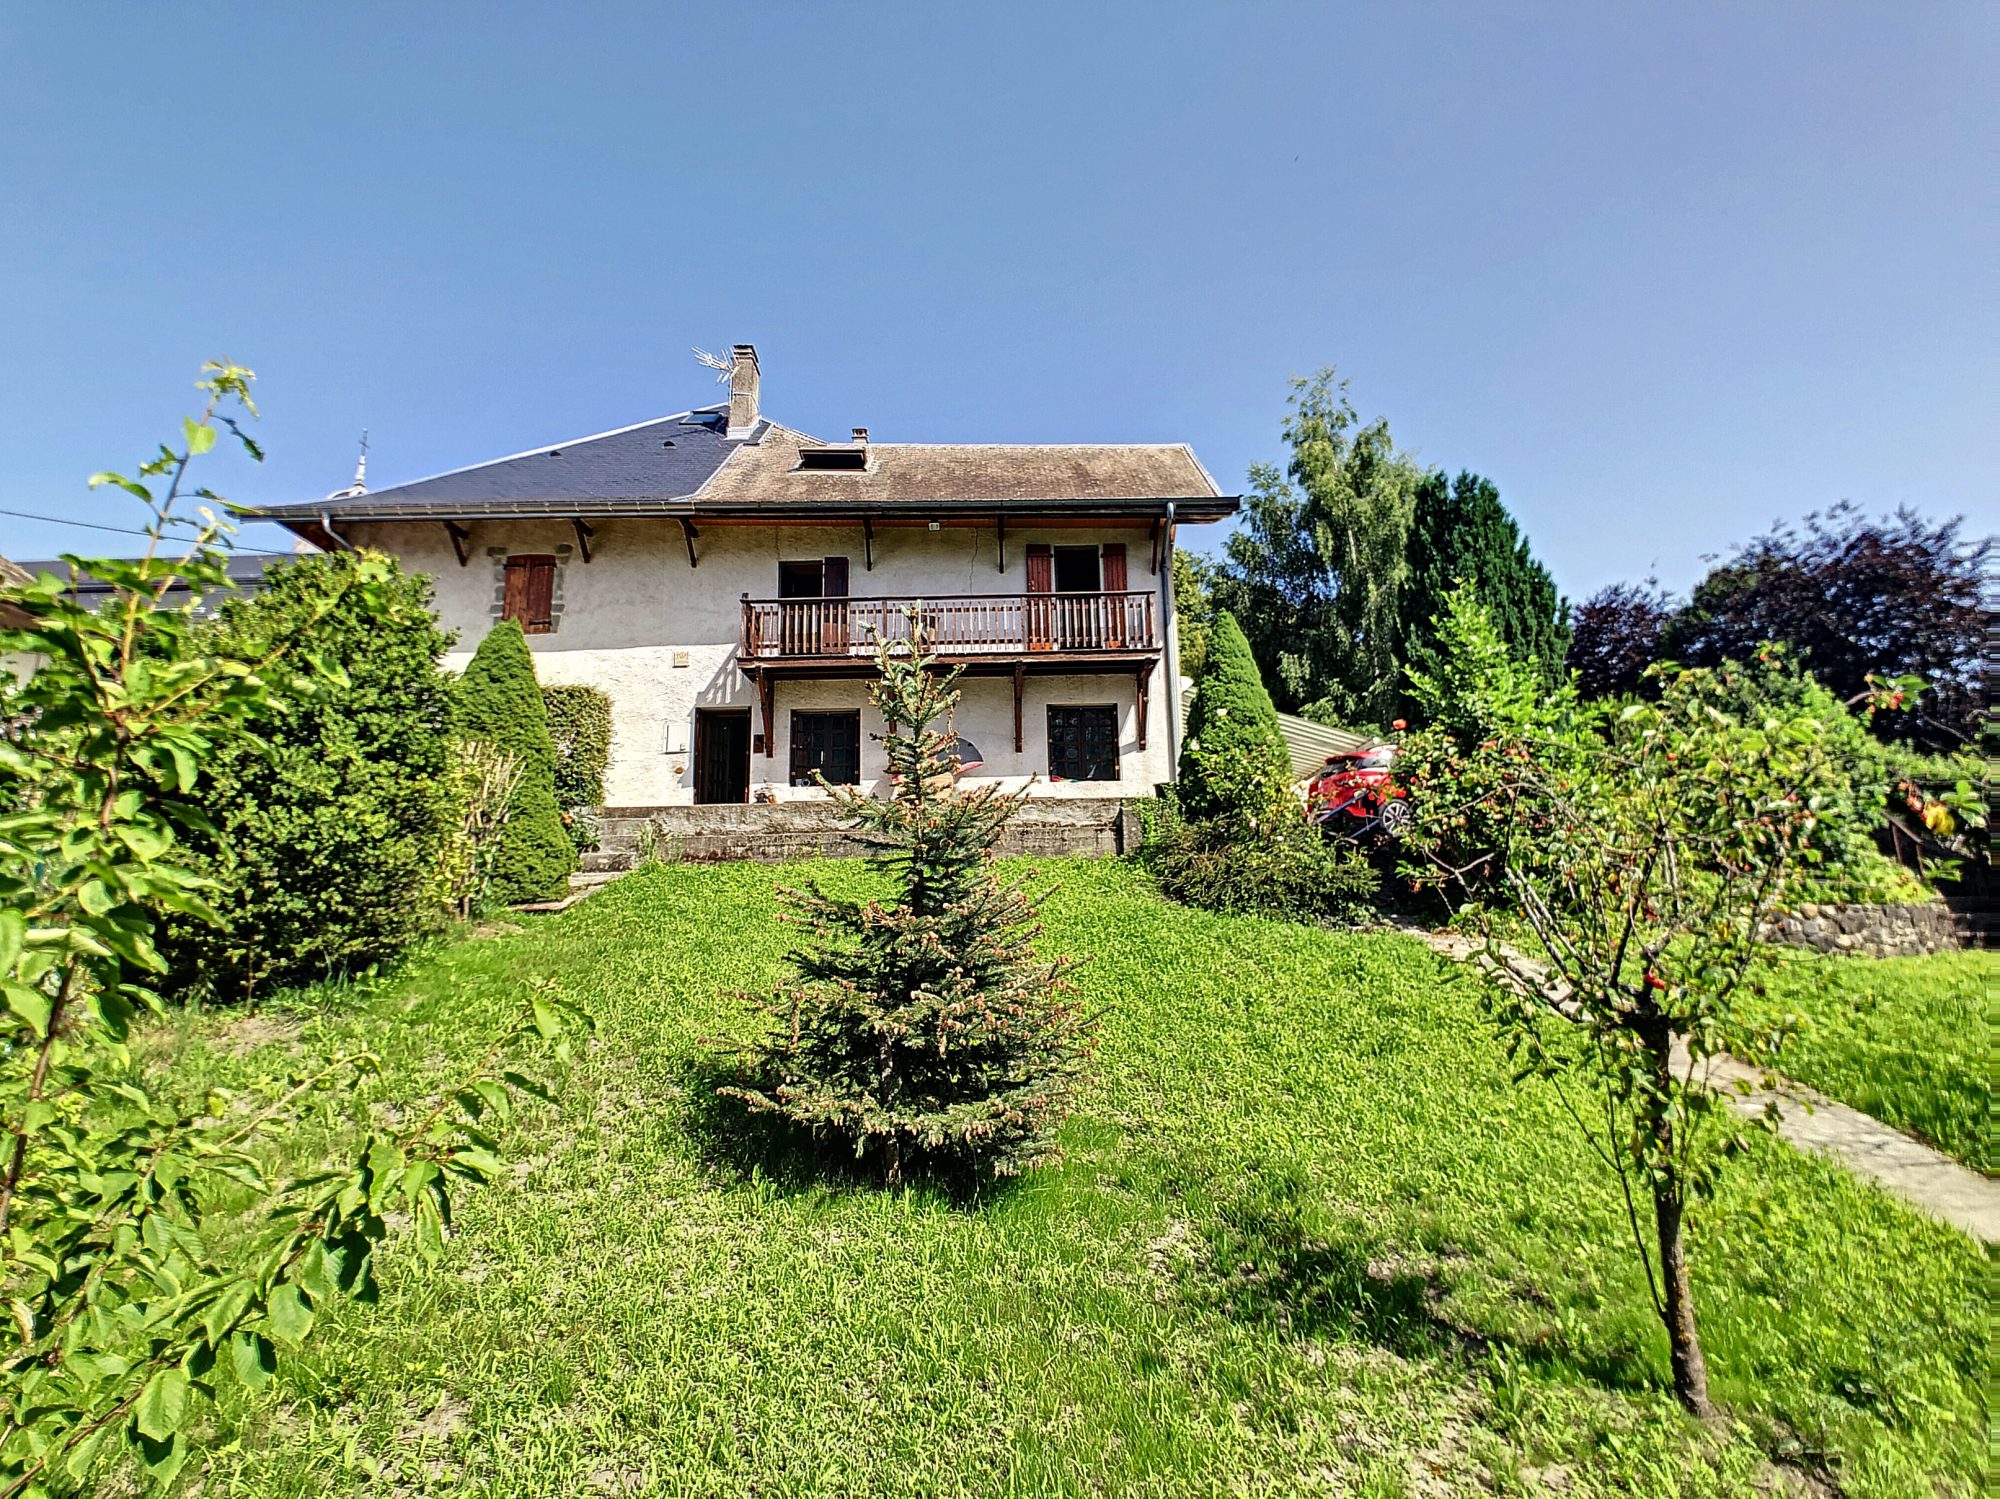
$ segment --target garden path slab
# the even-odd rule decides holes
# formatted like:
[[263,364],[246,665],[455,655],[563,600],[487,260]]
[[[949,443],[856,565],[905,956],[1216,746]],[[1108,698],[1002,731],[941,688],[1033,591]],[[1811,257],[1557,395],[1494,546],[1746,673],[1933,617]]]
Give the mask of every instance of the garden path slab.
[[[1747,1116],[1761,1115],[1768,1103],[1778,1106],[1777,1132],[1796,1148],[1831,1158],[1930,1215],[1940,1219],[1985,1244],[2000,1244],[2000,1184],[1861,1112],[1790,1079],[1769,1077],[1764,1071],[1727,1055],[1711,1058],[1703,1076],[1709,1085],[1728,1092],[1733,1107]],[[1473,961],[1483,953],[1482,942],[1459,934],[1403,928],[1432,949],[1456,961]],[[1510,949],[1501,950],[1509,971],[1523,981],[1547,985],[1547,965]],[[1559,1008],[1561,992],[1544,988],[1544,992]]]

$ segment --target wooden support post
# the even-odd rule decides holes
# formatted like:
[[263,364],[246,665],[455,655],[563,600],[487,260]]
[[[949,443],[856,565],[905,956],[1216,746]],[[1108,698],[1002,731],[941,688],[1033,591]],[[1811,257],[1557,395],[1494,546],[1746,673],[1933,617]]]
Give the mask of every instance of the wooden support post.
[[1151,571],[1156,577],[1159,573],[1162,563],[1161,546],[1164,527],[1161,519],[1156,518],[1152,521],[1149,532],[1151,547]]
[[757,686],[763,730],[764,755],[768,760],[775,754],[775,739],[773,729],[773,709],[774,683],[768,672],[763,672],[758,675]]
[[443,523],[449,537],[459,565],[463,568],[468,565],[469,555],[467,549],[469,538],[469,530],[453,521],[448,520]]
[[1148,741],[1149,695],[1150,677],[1152,673],[1152,664],[1149,660],[1136,672],[1137,747],[1142,752],[1146,750]]
[[1024,668],[1018,664],[1014,668],[1012,681],[1013,691],[1013,721],[1015,753],[1020,754],[1024,751],[1023,717]]
[[864,560],[865,570],[872,572],[873,558],[873,533],[872,518],[864,517],[862,522],[864,535]]
[[1004,513],[997,516],[997,539],[998,571],[1002,573],[1006,572],[1006,519]]
[[691,570],[698,566],[694,542],[699,538],[699,532],[688,517],[679,517],[679,524],[682,529],[688,558]]
[[579,517],[574,517],[572,522],[583,561],[587,565],[592,561],[591,542],[595,534],[594,529]]

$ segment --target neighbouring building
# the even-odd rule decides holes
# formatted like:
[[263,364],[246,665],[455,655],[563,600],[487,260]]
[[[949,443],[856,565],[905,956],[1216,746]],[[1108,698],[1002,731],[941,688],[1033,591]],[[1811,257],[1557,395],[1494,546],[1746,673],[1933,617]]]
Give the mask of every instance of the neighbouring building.
[[763,416],[756,349],[738,344],[729,363],[728,401],[372,492],[361,482],[325,500],[256,510],[320,548],[376,548],[435,578],[439,615],[458,635],[457,665],[499,619],[520,621],[544,684],[589,683],[608,692],[614,711],[606,803],[629,809],[823,798],[813,777],[884,790],[883,724],[865,702],[876,641],[903,638],[913,608],[945,660],[966,667],[957,722],[970,780],[1035,781],[1037,798],[1119,798],[1145,795],[1174,776],[1180,713],[1170,560],[1178,525],[1219,521],[1236,510],[1185,444],[941,444],[874,442],[862,427],[846,441],[824,442]]

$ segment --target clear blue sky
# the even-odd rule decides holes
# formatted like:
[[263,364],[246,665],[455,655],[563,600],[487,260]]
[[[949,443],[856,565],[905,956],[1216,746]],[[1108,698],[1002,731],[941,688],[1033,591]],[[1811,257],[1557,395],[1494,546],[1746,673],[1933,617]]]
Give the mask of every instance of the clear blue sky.
[[[220,468],[214,486],[241,500],[309,499],[347,482],[364,425],[378,485],[703,403],[719,393],[686,351],[752,340],[761,348],[767,412],[827,436],[863,423],[883,440],[1189,440],[1226,489],[1278,449],[1287,377],[1331,361],[1423,460],[1490,474],[1572,596],[1649,571],[1684,587],[1711,554],[1769,523],[1846,497],[1874,510],[1906,502],[2000,530],[1995,271],[2000,211],[2000,5],[1675,5],[851,4],[653,6],[20,4],[0,14],[0,507],[121,523],[122,501],[81,488],[90,470],[133,462],[175,429],[198,361],[222,352],[258,370],[269,463]],[[30,557],[122,539],[0,517],[0,552]]]

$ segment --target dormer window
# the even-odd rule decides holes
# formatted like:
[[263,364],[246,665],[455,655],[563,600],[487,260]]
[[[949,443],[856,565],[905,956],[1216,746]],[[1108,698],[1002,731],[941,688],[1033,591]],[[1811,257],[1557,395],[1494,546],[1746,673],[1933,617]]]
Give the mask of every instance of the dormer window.
[[816,472],[848,472],[863,471],[867,468],[868,454],[865,446],[856,445],[801,449],[795,471]]

